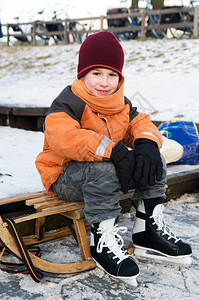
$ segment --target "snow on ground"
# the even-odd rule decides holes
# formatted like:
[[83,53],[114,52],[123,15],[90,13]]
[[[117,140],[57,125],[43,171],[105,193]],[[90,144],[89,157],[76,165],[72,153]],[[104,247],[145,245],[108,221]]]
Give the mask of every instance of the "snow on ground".
[[[199,50],[199,39],[187,39],[185,40],[148,40],[144,42],[133,40],[122,42],[125,54],[125,65],[124,69],[125,83],[125,95],[130,98],[134,106],[138,106],[139,109],[151,113],[154,120],[166,120],[176,118],[183,120],[199,122],[198,80],[199,62],[198,56]],[[72,83],[76,76],[77,55],[80,45],[58,45],[60,46],[38,47],[10,47],[0,46],[0,82],[1,86],[0,105],[31,106],[49,106],[54,98],[58,95],[65,86]]]
[[[133,290],[122,283],[110,278],[98,269],[72,276],[60,277],[45,277],[42,283],[38,284],[34,283],[28,275],[14,275],[0,271],[0,283],[1,299],[5,300],[10,299],[17,300],[26,299],[46,299],[50,300],[69,299],[75,300],[84,299],[94,300],[99,299],[129,299],[188,299],[195,300],[199,298],[198,237],[198,207],[199,194],[191,195],[185,195],[179,199],[166,204],[166,215],[167,223],[172,225],[175,233],[190,243],[193,249],[193,265],[188,268],[182,268],[142,263],[139,263],[140,273],[137,290]],[[199,122],[198,79],[199,62],[198,58],[199,48],[199,40],[150,40],[146,42],[132,41],[122,42],[125,53],[125,61],[124,75],[126,79],[125,88],[125,95],[130,98],[133,104],[141,110],[152,114],[152,120],[168,120],[173,119]],[[76,67],[79,45],[71,45],[67,46],[37,47],[0,47],[0,105],[17,106],[49,106],[60,91],[76,77]],[[44,189],[34,164],[37,154],[42,150],[43,142],[43,133],[23,130],[0,126],[0,198],[22,193],[37,191]],[[54,260],[65,259],[72,260],[79,255],[72,238],[46,243],[42,247],[43,257]],[[121,222],[127,223],[129,228],[132,228],[133,220],[124,217]],[[174,166],[174,172],[179,172],[179,166]],[[68,242],[74,246],[67,248]],[[186,170],[194,167],[186,166]]]
[[38,153],[42,151],[43,141],[43,132],[35,132],[12,128],[6,127],[0,127],[0,143],[1,147],[0,154],[0,198],[1,198],[18,194],[43,190],[44,189],[41,183],[40,176],[35,166],[35,160]]

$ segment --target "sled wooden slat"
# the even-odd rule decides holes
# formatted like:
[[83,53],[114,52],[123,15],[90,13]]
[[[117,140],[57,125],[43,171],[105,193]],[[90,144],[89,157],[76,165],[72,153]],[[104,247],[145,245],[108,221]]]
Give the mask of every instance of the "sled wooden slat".
[[51,201],[59,198],[55,197],[51,197],[46,194],[47,195],[42,196],[44,197],[39,197],[33,198],[26,200],[26,204],[27,206],[31,206],[35,204],[44,202],[49,201]]
[[34,208],[37,209],[41,209],[49,207],[55,206],[66,203],[66,201],[62,200],[54,199],[56,200],[47,201],[40,203],[38,203],[34,204]]
[[3,198],[0,199],[0,205],[8,204],[16,202],[23,201],[29,199],[35,198],[39,198],[47,194],[45,193],[47,192],[44,192],[40,191],[42,192],[31,193],[23,194],[9,197]]
[[60,214],[71,219],[75,220],[82,219],[84,218],[84,214],[82,209],[80,210],[71,211],[62,213]]
[[[57,214],[64,212],[71,211],[83,208],[84,206],[82,202],[78,202],[80,203],[73,203],[61,205],[57,207],[51,208],[46,208],[39,212],[33,213],[25,216],[19,217],[18,217],[14,219],[15,223],[19,223],[35,219],[48,216],[50,215]],[[6,224],[5,222],[3,226],[7,226],[7,222]]]
[[[35,234],[27,235],[28,236],[23,236],[24,243],[27,245],[37,244],[42,242],[42,243],[58,239],[66,237],[72,234],[69,228],[65,226],[65,227],[58,228],[46,231],[41,240],[37,239]],[[89,228],[91,227],[87,224],[85,224],[86,231],[87,230],[91,229]],[[55,242],[56,244],[56,241]]]

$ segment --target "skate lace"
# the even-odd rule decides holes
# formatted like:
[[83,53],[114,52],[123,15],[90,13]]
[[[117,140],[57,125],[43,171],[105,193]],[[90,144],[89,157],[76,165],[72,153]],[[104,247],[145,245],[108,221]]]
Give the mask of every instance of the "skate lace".
[[126,250],[125,251],[123,240],[119,233],[118,232],[124,233],[128,230],[127,229],[126,227],[118,227],[118,225],[116,225],[110,230],[103,230],[99,228],[98,229],[97,233],[100,234],[101,234],[101,236],[98,242],[97,248],[97,252],[100,253],[101,253],[104,247],[106,247],[110,249],[106,252],[109,254],[109,253],[113,253],[116,255],[111,259],[119,259],[117,262],[118,265],[121,261],[130,256]]
[[176,236],[166,225],[163,217],[163,207],[162,210],[157,216],[153,216],[149,217],[154,219],[154,223],[153,221],[152,225],[156,224],[158,226],[157,231],[162,231],[161,235],[164,236],[164,235],[168,235],[167,240],[169,240],[173,238],[174,239],[174,243],[176,243],[181,239],[177,237]]

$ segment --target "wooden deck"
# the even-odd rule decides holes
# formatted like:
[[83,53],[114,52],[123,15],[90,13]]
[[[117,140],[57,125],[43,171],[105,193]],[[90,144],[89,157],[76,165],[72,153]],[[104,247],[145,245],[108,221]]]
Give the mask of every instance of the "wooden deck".
[[[10,127],[22,129],[36,131],[42,131],[43,129],[43,124],[47,113],[49,108],[47,107],[18,107],[4,106],[0,106],[0,126],[10,126]],[[166,121],[151,121],[157,126]],[[199,124],[197,123],[196,125],[199,131]]]
[[21,129],[37,131],[42,131],[43,129],[43,125],[48,109],[48,107],[16,107],[4,106],[0,106],[0,125],[3,126],[8,126]]

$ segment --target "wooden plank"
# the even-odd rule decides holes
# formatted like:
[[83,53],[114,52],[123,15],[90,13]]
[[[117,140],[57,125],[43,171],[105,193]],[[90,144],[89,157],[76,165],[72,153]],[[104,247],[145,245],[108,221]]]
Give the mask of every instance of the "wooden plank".
[[50,198],[50,201],[39,203],[34,205],[34,208],[37,209],[43,209],[48,207],[57,206],[61,204],[67,203],[69,203],[63,200],[51,200]]
[[59,199],[55,196],[56,197],[51,197],[46,194],[47,195],[43,195],[45,196],[38,198],[40,197],[36,198],[30,199],[25,202],[27,206],[31,206],[36,204],[48,201],[53,201],[51,200]]
[[181,22],[179,23],[169,23],[148,25],[147,28],[149,30],[153,29],[157,29],[158,31],[158,29],[173,28],[188,28],[193,27],[193,22]]
[[186,181],[189,181],[198,178],[199,181],[199,173],[199,169],[194,169],[196,170],[187,170],[176,173],[174,173],[167,175],[167,185],[172,184],[182,183]]
[[61,213],[61,215],[62,215],[69,218],[74,220],[83,219],[84,215],[82,208],[81,210],[77,210],[68,212]]
[[22,194],[18,195],[9,197],[3,198],[0,199],[0,205],[8,204],[11,203],[16,202],[23,201],[27,199],[36,198],[40,198],[42,196],[46,195],[46,192],[42,191],[38,192],[37,192]]
[[[14,219],[15,223],[19,223],[34,219],[35,219],[47,216],[55,214],[58,214],[63,212],[72,211],[78,209],[80,209],[84,207],[84,203],[82,202],[73,202],[75,203],[61,205],[58,207],[51,208],[47,208],[40,212],[38,212],[28,215],[15,218]],[[7,223],[4,223],[4,226],[7,226]]]
[[5,114],[6,115],[10,114],[12,109],[10,108],[12,107],[4,106],[0,106],[0,114]]
[[155,10],[147,11],[147,14],[150,15],[161,15],[159,14],[163,15],[168,14],[180,13],[184,12],[193,11],[193,8],[187,7],[185,7],[181,6],[183,7],[169,8],[159,9]]
[[12,110],[12,114],[14,115],[21,116],[19,115],[24,116],[46,116],[46,114],[49,108],[45,107],[13,107]]
[[[45,191],[40,191],[38,192],[28,193],[4,198],[0,198],[0,205],[8,204],[10,203],[22,201],[26,200],[26,204],[27,206],[31,206],[38,203],[46,202],[46,200],[51,201],[59,198],[57,196],[53,197],[48,196]],[[126,194],[122,194],[124,193],[120,192],[121,198],[120,200],[127,199],[133,196],[133,190],[131,190]]]
[[185,171],[181,172],[177,174],[176,173],[170,174],[167,177],[167,183],[168,187],[166,193],[167,197],[166,201],[170,200],[171,198],[174,199],[178,198],[182,195],[186,193],[190,193],[197,192],[199,191],[199,169],[196,169],[193,173],[193,170]]
[[[57,206],[61,204],[67,204],[71,203],[64,200],[59,200],[58,197],[54,197],[44,196],[44,197],[33,199],[27,200],[26,203],[28,206],[34,204],[34,208],[37,209],[43,209],[48,207]],[[134,190],[130,190],[127,194],[122,194],[124,193],[120,192],[120,200],[124,200],[130,198],[134,196]],[[49,201],[46,201],[47,200]]]
[[[53,208],[46,208],[42,210],[44,213],[49,211],[55,211],[60,209],[61,210],[63,209],[64,210],[64,208],[67,208],[66,211],[70,211],[70,210],[72,211],[78,209],[84,208],[84,202],[72,202],[70,203],[66,203],[62,205],[58,205],[60,206],[57,208],[55,206],[54,210]],[[60,211],[63,212],[64,212],[64,211]]]
[[[35,234],[26,236],[23,236],[23,239],[26,245],[31,245],[45,242],[60,238],[70,235],[71,235],[71,233],[70,229],[66,226],[63,227],[54,229],[45,232],[44,236],[43,237],[39,239]],[[90,225],[86,222],[85,221],[85,226],[88,230],[90,229]],[[1,246],[1,242],[0,244]]]
[[65,227],[55,229],[47,231],[42,238],[38,238],[35,234],[26,236],[23,236],[23,240],[26,245],[29,245],[41,243],[53,240],[59,238],[64,237],[72,234],[69,228],[65,226]]

